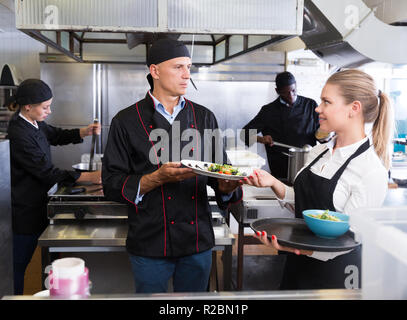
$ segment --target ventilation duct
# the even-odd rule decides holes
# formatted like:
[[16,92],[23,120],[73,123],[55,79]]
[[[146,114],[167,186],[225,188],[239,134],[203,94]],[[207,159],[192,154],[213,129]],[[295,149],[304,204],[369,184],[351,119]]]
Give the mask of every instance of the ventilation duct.
[[322,59],[332,65],[340,67],[357,67],[371,61],[375,61],[394,64],[407,64],[407,27],[390,25],[383,22],[374,15],[374,8],[370,8],[361,0],[334,1],[330,0],[304,0],[304,16],[303,33],[300,37],[309,49]]

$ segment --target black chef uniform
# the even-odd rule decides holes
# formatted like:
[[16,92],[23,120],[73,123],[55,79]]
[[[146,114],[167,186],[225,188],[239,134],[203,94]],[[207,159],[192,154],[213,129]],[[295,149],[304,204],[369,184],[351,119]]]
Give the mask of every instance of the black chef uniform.
[[44,230],[48,224],[47,215],[47,192],[55,183],[66,182],[73,182],[81,176],[79,172],[57,169],[52,163],[50,145],[65,145],[71,143],[80,143],[83,141],[79,133],[79,129],[60,129],[47,124],[43,121],[37,122],[39,128],[38,129],[19,116],[17,111],[10,121],[8,128],[8,134],[7,138],[10,139],[11,174],[12,219],[13,232],[17,234],[31,234],[40,235]]
[[[257,129],[263,136],[270,135],[274,141],[298,147],[302,147],[306,144],[313,146],[316,144],[315,133],[319,127],[318,114],[314,111],[318,104],[312,99],[301,96],[298,96],[293,106],[289,107],[282,103],[280,97],[274,101],[262,107],[258,114],[247,124],[243,128],[245,131],[245,143],[249,144],[249,129]],[[288,152],[287,148],[265,145],[269,165],[271,174],[277,178],[284,179],[288,177],[288,156],[283,154]]]
[[[234,191],[228,202],[224,202],[218,188],[217,179],[209,178],[201,175],[175,183],[167,183],[144,194],[143,199],[136,206],[134,202],[138,193],[139,183],[143,175],[156,171],[162,165],[151,162],[149,156],[158,157],[162,154],[157,142],[150,140],[151,130],[160,129],[168,133],[169,143],[169,161],[177,161],[181,159],[173,159],[173,146],[177,146],[182,150],[189,146],[191,151],[190,156],[194,157],[192,148],[200,148],[201,154],[197,160],[204,160],[205,140],[195,139],[202,142],[200,146],[195,145],[191,137],[185,141],[179,136],[188,129],[194,135],[204,136],[204,129],[217,129],[218,125],[215,117],[211,111],[200,105],[185,99],[185,107],[177,114],[174,124],[178,121],[180,131],[177,135],[173,126],[156,110],[152,99],[147,93],[144,99],[118,113],[112,120],[110,128],[108,141],[104,154],[102,172],[102,178],[105,196],[110,200],[127,203],[129,207],[128,218],[129,228],[126,244],[127,250],[131,255],[150,257],[181,257],[201,252],[210,249],[214,246],[214,235],[211,220],[211,211],[208,201],[207,184],[214,188],[218,204],[222,209],[226,208],[229,202],[239,201],[242,196],[241,187]],[[221,148],[222,155],[225,163],[227,159],[226,152]]]
[[[357,267],[359,272],[358,277],[359,281],[358,288],[360,288],[361,270],[361,246],[346,254],[341,255],[327,261],[323,261],[312,258],[305,255],[296,255],[291,253],[287,253],[286,265],[283,278],[282,283],[280,288],[285,290],[306,289],[332,289],[345,288],[345,281],[349,274],[345,273],[345,268],[352,265]],[[336,211],[333,202],[333,195],[338,181],[348,165],[350,161],[370,148],[369,139],[358,148],[354,154],[350,156],[334,175],[331,179],[324,178],[311,172],[310,168],[322,158],[322,157],[329,149],[325,150],[304,169],[299,173],[294,182],[295,202],[295,214],[296,218],[303,218],[301,213],[305,210],[318,208]]]

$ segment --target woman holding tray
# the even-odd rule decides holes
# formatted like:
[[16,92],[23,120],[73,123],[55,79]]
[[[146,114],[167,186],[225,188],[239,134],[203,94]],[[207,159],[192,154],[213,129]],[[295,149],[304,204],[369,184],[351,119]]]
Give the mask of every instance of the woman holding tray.
[[[387,190],[388,171],[390,164],[389,146],[392,135],[392,123],[393,119],[389,99],[386,94],[377,89],[371,76],[359,70],[347,70],[333,74],[328,80],[322,91],[320,104],[316,109],[319,115],[320,130],[327,132],[336,132],[336,137],[328,143],[315,146],[310,152],[305,165],[297,175],[293,187],[287,186],[265,171],[256,169],[250,177],[244,179],[244,183],[259,187],[271,187],[278,198],[286,204],[294,208],[296,218],[302,218],[302,211],[309,209],[327,209],[351,215],[353,209],[361,207],[381,207]],[[357,268],[358,276],[360,282],[361,260],[361,247],[352,250],[337,252],[324,252],[301,250],[289,247],[284,247],[279,244],[275,235],[271,235],[271,242],[264,231],[255,235],[261,242],[287,254],[286,264],[280,289],[292,290],[299,289],[320,289],[349,288],[348,276],[350,271],[349,266]],[[370,136],[365,134],[365,123],[374,123]],[[360,288],[360,284],[355,283],[352,288]]]

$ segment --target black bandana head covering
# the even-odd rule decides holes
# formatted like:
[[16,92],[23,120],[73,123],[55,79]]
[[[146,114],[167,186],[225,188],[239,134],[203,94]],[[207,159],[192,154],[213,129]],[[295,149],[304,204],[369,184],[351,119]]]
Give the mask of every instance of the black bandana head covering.
[[284,87],[289,86],[296,83],[296,79],[295,79],[294,75],[289,72],[282,72],[277,75],[275,80],[277,89],[280,89]]
[[21,106],[32,104],[36,104],[41,103],[50,99],[53,97],[52,92],[50,88],[44,81],[37,79],[27,79],[22,82],[18,87],[15,95],[12,97],[10,102],[14,102]]
[[153,43],[153,44],[149,50],[147,58],[147,64],[148,68],[151,64],[158,64],[165,61],[175,58],[180,57],[189,57],[190,59],[190,54],[187,48],[183,43],[176,40],[170,39],[160,39]]
[[[190,59],[190,54],[187,48],[183,43],[176,40],[170,39],[160,39],[153,43],[148,53],[147,60],[147,65],[149,68],[151,64],[158,64],[165,61],[175,58],[180,57],[189,57]],[[153,80],[151,74],[147,74],[147,79],[149,83],[152,91],[153,89]]]

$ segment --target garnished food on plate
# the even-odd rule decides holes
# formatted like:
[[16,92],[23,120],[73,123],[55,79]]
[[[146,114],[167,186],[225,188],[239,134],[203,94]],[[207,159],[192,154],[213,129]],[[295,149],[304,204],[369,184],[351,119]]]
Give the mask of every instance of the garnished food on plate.
[[219,164],[211,164],[207,169],[208,171],[216,173],[230,175],[240,176],[244,176],[247,174],[239,172],[239,169],[234,167],[230,165],[224,164],[223,165]]
[[335,221],[339,222],[342,221],[342,220],[334,216],[329,214],[329,210],[325,210],[323,213],[319,214],[309,214],[309,216],[323,220]]

